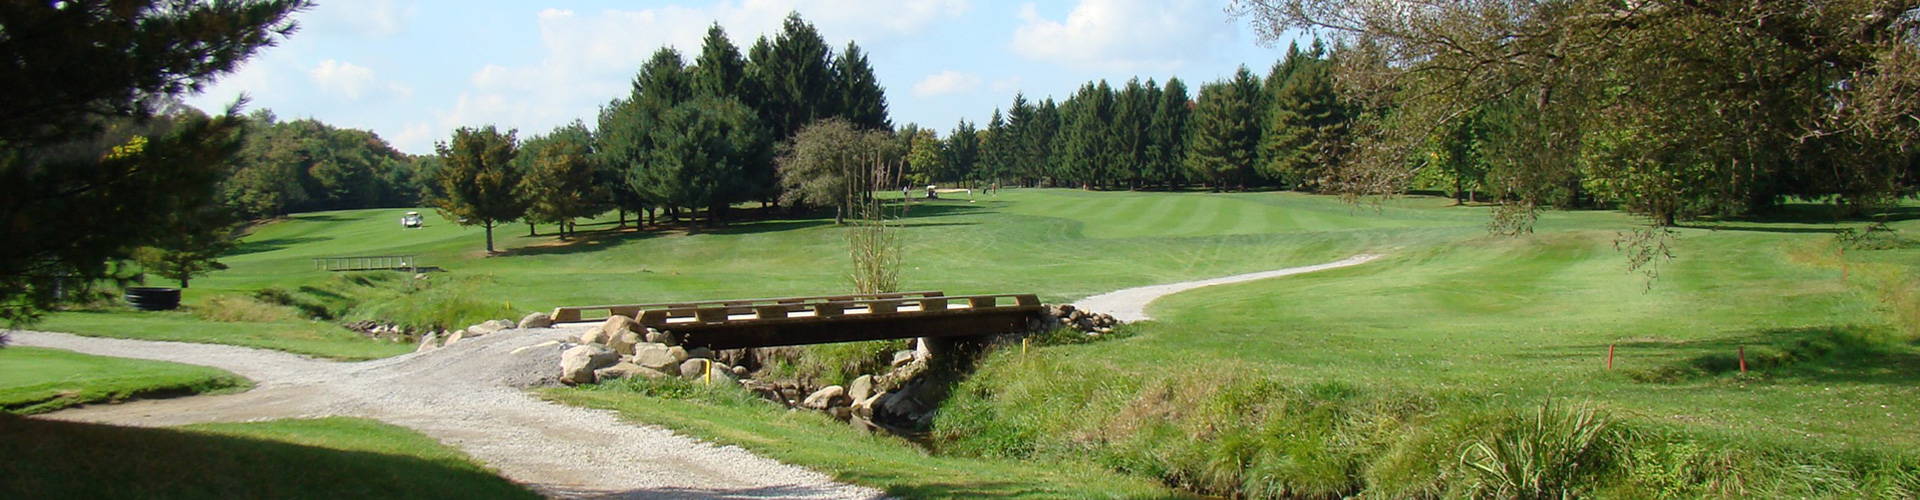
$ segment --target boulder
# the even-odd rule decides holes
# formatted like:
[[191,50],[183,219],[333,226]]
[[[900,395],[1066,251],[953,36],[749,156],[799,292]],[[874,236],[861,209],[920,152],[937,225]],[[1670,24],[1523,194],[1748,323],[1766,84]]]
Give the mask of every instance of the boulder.
[[438,342],[439,340],[438,333],[430,333],[423,337],[422,337],[419,345],[416,350],[416,352],[427,352],[439,348]]
[[493,321],[489,321],[468,326],[465,330],[472,337],[477,337],[496,332],[502,329]]
[[664,373],[678,373],[678,367],[689,359],[683,349],[655,343],[643,343],[635,345],[633,357],[635,364]]
[[553,324],[552,319],[547,313],[534,312],[524,317],[515,325],[520,329],[543,328],[550,328]]
[[630,331],[619,331],[609,335],[606,345],[617,352],[626,355],[631,355],[635,353],[635,345],[643,341],[638,333]]
[[604,347],[593,345],[580,345],[568,349],[562,353],[560,365],[562,372],[560,382],[573,385],[596,382],[595,370],[616,364],[619,359],[618,354]]
[[930,342],[925,338],[921,338],[915,341],[914,360],[928,360],[932,359],[934,352]]
[[731,371],[736,377],[743,378],[748,376],[750,371],[746,367],[738,365],[734,365],[731,367]]
[[689,380],[698,381],[711,380],[712,383],[737,383],[730,368],[723,364],[717,363],[707,359],[687,359],[680,366],[681,376]]
[[830,415],[839,420],[845,422],[850,421],[853,416],[852,412],[849,407],[841,406],[834,406],[827,410]]
[[609,334],[613,334],[625,331],[630,332],[639,332],[644,331],[632,318],[621,315],[613,315],[606,319],[600,326],[603,331]]
[[645,368],[633,363],[621,362],[608,367],[595,370],[594,374],[597,379],[603,382],[609,380],[636,377],[654,378],[665,377],[666,375],[658,371]]
[[677,345],[676,341],[670,334],[651,328],[645,328],[644,341],[652,343],[659,343],[669,345]]
[[861,401],[867,399],[872,396],[874,385],[873,377],[870,375],[862,375],[851,382],[848,387],[847,394],[853,401]]
[[446,338],[443,344],[443,347],[449,347],[469,337],[467,330],[461,330],[455,332]]
[[864,399],[857,400],[849,407],[855,415],[866,418],[872,418],[873,414],[873,409],[877,402],[889,394],[884,392],[872,395]]
[[821,410],[836,406],[847,398],[847,391],[843,386],[833,385],[821,389],[806,397],[802,402],[802,406],[810,409]]
[[595,326],[579,337],[579,344],[599,344],[603,345],[608,343],[609,337],[607,333],[602,326]]
[[907,350],[894,352],[890,366],[897,367],[907,364],[915,360],[915,351]]

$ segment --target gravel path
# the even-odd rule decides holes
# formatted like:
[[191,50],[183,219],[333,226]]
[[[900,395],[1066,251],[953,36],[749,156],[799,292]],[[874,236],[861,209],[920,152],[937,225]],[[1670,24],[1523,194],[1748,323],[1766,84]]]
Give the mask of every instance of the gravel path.
[[542,344],[585,330],[580,328],[506,330],[430,352],[356,363],[327,362],[276,351],[221,345],[83,337],[57,333],[12,332],[12,341],[19,345],[64,349],[89,354],[168,361],[222,368],[253,380],[257,388],[243,393],[146,401],[85,407],[52,413],[41,418],[140,426],[160,426],[300,417],[347,416],[370,418],[414,429],[457,448],[544,495],[555,498],[740,499],[818,499],[883,498],[880,491],[838,483],[817,472],[780,463],[732,446],[716,446],[673,434],[665,429],[622,421],[615,413],[553,404],[528,397],[523,388],[549,383],[556,374],[560,347]]
[[1143,311],[1148,304],[1164,296],[1203,287],[1243,282],[1319,271],[1363,264],[1381,258],[1379,254],[1362,254],[1339,261],[1329,263],[1185,282],[1131,288],[1085,298],[1073,304],[1079,309],[1108,314],[1124,323],[1152,319]]

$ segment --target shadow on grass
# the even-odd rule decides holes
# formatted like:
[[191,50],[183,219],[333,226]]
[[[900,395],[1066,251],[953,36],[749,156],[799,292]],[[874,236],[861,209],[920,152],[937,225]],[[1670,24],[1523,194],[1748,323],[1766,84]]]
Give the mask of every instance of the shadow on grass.
[[286,216],[290,219],[311,222],[336,222],[355,221],[360,219],[356,217],[344,217],[339,215],[307,213],[305,214],[294,214]]
[[221,255],[221,257],[230,257],[275,251],[298,245],[322,241],[327,238],[313,237],[285,237],[260,240],[247,240],[236,246],[231,250]]
[[0,416],[0,498],[178,498],[182,499],[277,498],[538,498],[515,484],[470,464],[364,451],[346,451],[267,440],[167,429],[134,428]]
[[1920,353],[1912,342],[1869,327],[1848,325],[1760,330],[1750,335],[1705,341],[1673,343],[1657,342],[1621,343],[1620,347],[1627,350],[1652,349],[1682,352],[1685,360],[1650,369],[1626,372],[1630,377],[1640,382],[1673,383],[1740,374],[1743,348],[1748,376],[1793,380],[1911,385],[1920,384]]
[[635,229],[630,226],[625,228],[610,228],[602,230],[580,232],[565,241],[553,240],[533,245],[508,249],[494,255],[496,257],[536,256],[541,255],[569,255],[596,252],[629,241],[651,238],[660,232]]
[[1879,213],[1862,216],[1849,216],[1840,207],[1821,204],[1800,203],[1782,206],[1772,212],[1750,216],[1708,220],[1698,226],[1702,228],[1711,229],[1773,232],[1802,232],[1806,233],[1835,232],[1836,228],[1793,228],[1771,227],[1765,224],[1834,224],[1844,222],[1859,222],[1882,221],[1890,223],[1920,219],[1920,206],[1898,206]]
[[918,201],[908,207],[905,214],[905,219],[929,218],[973,214],[991,211],[998,202],[978,203],[965,203],[963,199],[961,202],[943,202],[929,203],[922,201]]

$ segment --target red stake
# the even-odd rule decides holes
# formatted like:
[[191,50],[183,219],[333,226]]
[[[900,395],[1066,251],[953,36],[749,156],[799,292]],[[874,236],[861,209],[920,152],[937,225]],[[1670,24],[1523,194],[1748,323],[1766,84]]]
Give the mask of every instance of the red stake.
[[1743,375],[1747,373],[1747,364],[1746,360],[1744,356],[1744,346],[1739,346],[1738,352],[1740,371]]
[[1610,344],[1608,353],[1606,361],[1606,369],[1610,371],[1613,367],[1613,363],[1615,351],[1615,345]]

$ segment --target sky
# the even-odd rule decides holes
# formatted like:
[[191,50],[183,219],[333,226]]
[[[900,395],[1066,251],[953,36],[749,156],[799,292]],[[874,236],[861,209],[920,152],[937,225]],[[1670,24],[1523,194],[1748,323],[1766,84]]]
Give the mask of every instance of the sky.
[[531,137],[579,119],[592,127],[600,106],[629,93],[631,79],[645,60],[662,45],[674,46],[691,63],[709,26],[718,22],[742,51],[760,36],[772,37],[789,11],[813,23],[836,52],[851,40],[869,55],[896,126],[913,122],[945,133],[963,119],[984,126],[994,109],[1008,107],[1017,91],[1036,101],[1049,96],[1063,100],[1084,82],[1104,79],[1118,85],[1133,77],[1162,81],[1175,75],[1193,87],[1230,76],[1242,63],[1262,76],[1285,51],[1286,41],[1263,43],[1245,20],[1230,19],[1227,0],[1087,0],[1031,2],[976,0],[467,1],[407,0],[319,0],[317,7],[296,15],[300,30],[188,101],[203,110],[224,110],[243,93],[251,99],[246,110],[269,109],[282,120],[313,118],[336,126],[372,130],[405,153],[428,154],[457,127],[493,125]]

